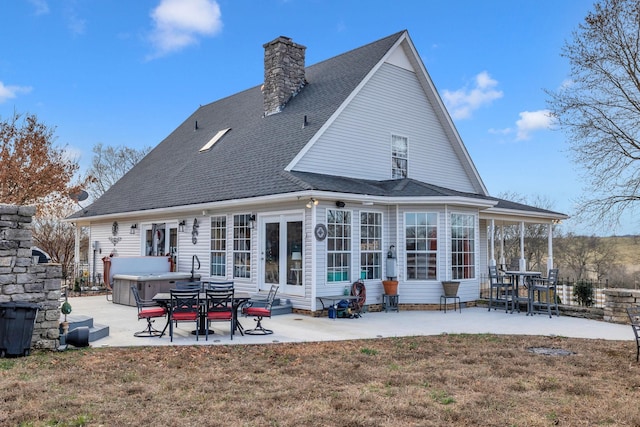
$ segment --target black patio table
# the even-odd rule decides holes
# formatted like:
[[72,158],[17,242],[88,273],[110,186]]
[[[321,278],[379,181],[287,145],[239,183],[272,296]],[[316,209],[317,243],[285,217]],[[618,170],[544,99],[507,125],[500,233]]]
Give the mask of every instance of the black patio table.
[[[234,292],[233,319],[234,331],[239,331],[243,335],[244,330],[242,326],[239,322],[237,313],[241,306],[247,303],[251,298],[250,294],[246,292]],[[151,299],[166,308],[169,313],[171,309],[171,297],[170,292],[162,292],[157,294]],[[202,335],[206,334],[207,325],[206,312],[201,310],[198,329],[191,333]],[[159,337],[163,336],[169,324],[171,316],[167,315],[167,322],[162,331]],[[206,293],[203,292],[198,295],[202,301],[206,301]]]

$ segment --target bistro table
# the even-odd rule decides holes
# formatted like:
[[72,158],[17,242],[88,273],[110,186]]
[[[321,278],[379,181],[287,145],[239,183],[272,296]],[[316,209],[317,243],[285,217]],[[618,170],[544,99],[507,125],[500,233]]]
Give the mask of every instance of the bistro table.
[[[505,271],[505,274],[511,276],[512,280],[515,285],[515,294],[513,297],[512,313],[513,311],[513,307],[517,304],[519,311],[519,305],[520,301],[525,301],[527,304],[527,315],[532,314],[533,293],[531,283],[531,279],[537,277],[541,277],[542,273],[537,271]],[[520,295],[520,281],[527,291],[527,297],[521,297]]]
[[[244,329],[239,322],[237,313],[241,306],[247,303],[251,299],[251,295],[246,292],[234,292],[233,313],[233,331],[239,331],[242,336]],[[169,313],[167,317],[167,322],[162,331],[159,337],[163,336],[169,324],[171,318],[170,314],[171,310],[171,297],[170,292],[162,292],[157,294],[151,299],[166,308]],[[199,325],[197,330],[192,333],[205,336],[207,327],[206,310],[201,310],[199,318]],[[201,301],[206,301],[206,293],[202,291],[199,295]]]

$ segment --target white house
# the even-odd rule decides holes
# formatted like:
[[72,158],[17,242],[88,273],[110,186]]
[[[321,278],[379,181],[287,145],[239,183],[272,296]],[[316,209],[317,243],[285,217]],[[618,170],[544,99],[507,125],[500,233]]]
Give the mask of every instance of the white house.
[[[88,227],[98,253],[95,269],[102,272],[100,258],[114,252],[118,256],[171,255],[180,272],[190,272],[195,255],[203,262],[197,271],[204,280],[233,280],[239,290],[257,292],[279,283],[279,297],[290,300],[296,310],[313,312],[319,309],[316,297],[338,293],[361,277],[367,287],[367,304],[381,303],[382,280],[394,275],[399,282],[400,304],[422,305],[437,304],[442,291],[441,280],[460,280],[459,294],[463,302],[478,299],[481,275],[495,259],[492,230],[499,224],[536,222],[550,225],[567,215],[490,197],[406,30],[400,32],[306,68],[304,61],[306,48],[282,36],[265,45],[265,83],[199,108],[99,199],[68,219],[80,227]],[[391,248],[396,257],[397,272],[388,271],[385,260]]]

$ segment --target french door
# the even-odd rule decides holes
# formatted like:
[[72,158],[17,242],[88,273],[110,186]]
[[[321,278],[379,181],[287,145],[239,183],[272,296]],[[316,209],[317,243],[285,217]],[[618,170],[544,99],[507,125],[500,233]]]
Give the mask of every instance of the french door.
[[303,255],[302,226],[302,214],[281,214],[279,215],[270,215],[261,217],[260,223],[261,231],[261,268],[262,279],[259,283],[264,283],[265,289],[269,289],[271,285],[275,284],[280,286],[278,293],[297,295],[304,295]]

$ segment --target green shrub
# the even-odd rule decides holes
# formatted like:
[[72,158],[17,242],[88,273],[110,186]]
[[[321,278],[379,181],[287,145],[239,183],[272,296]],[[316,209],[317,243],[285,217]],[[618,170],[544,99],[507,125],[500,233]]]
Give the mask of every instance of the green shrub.
[[575,301],[580,305],[588,307],[592,306],[594,303],[594,291],[593,284],[591,281],[581,280],[574,285],[573,294]]

